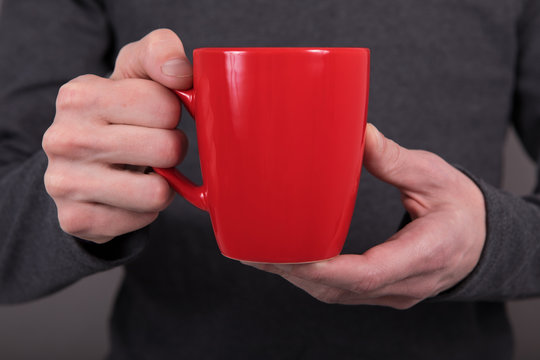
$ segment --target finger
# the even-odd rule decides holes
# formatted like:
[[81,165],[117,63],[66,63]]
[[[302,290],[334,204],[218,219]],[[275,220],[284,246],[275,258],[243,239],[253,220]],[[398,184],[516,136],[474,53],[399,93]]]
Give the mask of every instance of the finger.
[[383,181],[397,187],[402,190],[431,194],[434,190],[438,190],[446,184],[449,176],[454,174],[452,167],[439,157],[432,153],[424,151],[407,149],[388,139],[371,124],[368,124],[366,131],[366,139],[365,148],[364,165],[371,174]]
[[372,293],[368,294],[361,294],[345,289],[338,287],[334,287],[325,285],[291,275],[275,266],[270,264],[258,264],[244,263],[257,268],[261,270],[273,273],[282,277],[289,282],[307,293],[318,300],[330,304],[357,305],[368,305],[387,306],[399,309],[407,309],[422,300],[420,299],[404,295],[376,295]]
[[359,298],[358,294],[352,292],[348,290],[314,282],[308,279],[301,278],[293,275],[289,272],[284,270],[282,266],[277,266],[274,264],[252,263],[248,262],[241,262],[244,264],[258,269],[264,271],[278,275],[309,294],[319,300],[328,303],[355,304]]
[[316,299],[325,303],[332,304],[339,304],[350,305],[367,304],[374,299],[368,299],[360,298],[358,294],[348,290],[314,283],[307,280],[278,271],[270,271],[279,275],[292,284],[301,289]]
[[125,125],[112,125],[96,127],[88,130],[76,123],[61,127],[56,125],[51,126],[44,137],[43,146],[50,158],[58,155],[62,158],[74,160],[83,159],[84,163],[94,162],[110,164],[125,164],[141,166],[164,167],[162,168],[174,167],[182,161],[187,151],[188,139],[182,131],[176,129],[172,130],[159,129]]
[[[100,136],[97,136],[94,145],[95,153],[97,157],[92,159],[95,161],[104,162],[110,164],[125,164],[166,168],[173,167],[179,164],[184,158],[187,152],[188,146],[188,140],[184,132],[176,129],[170,130],[148,128],[126,125],[111,125],[100,129]],[[118,139],[124,139],[120,143]]]
[[67,117],[70,119],[75,118],[80,119],[81,114],[91,119],[98,118],[107,123],[135,125],[145,127],[172,129],[177,126],[180,118],[181,106],[177,96],[168,89],[153,81],[140,79],[127,79],[119,81],[114,81],[90,75],[85,75],[77,78],[62,86],[57,97],[57,111],[76,111],[78,115]]
[[114,80],[132,78],[151,79],[171,89],[186,89],[191,87],[192,83],[192,67],[185,54],[183,45],[181,41],[173,31],[166,29],[159,29],[150,33],[140,40],[129,44],[123,47],[117,58],[114,71],[110,78]]
[[281,271],[280,275],[287,274],[316,283],[349,290],[361,294],[373,294],[366,297],[379,296],[381,289],[404,279],[424,273],[428,273],[439,269],[441,265],[440,259],[445,253],[437,254],[436,251],[440,246],[429,247],[430,236],[443,236],[437,232],[425,227],[424,222],[420,219],[409,224],[388,241],[372,248],[362,255],[342,255],[327,261],[309,264],[287,265],[274,265]]
[[57,204],[58,210],[58,217],[60,226],[64,232],[79,238],[100,243],[106,242],[117,236],[140,229],[154,221],[157,217],[159,213],[145,213],[133,212],[123,209],[101,204],[75,202],[68,200],[64,200]]
[[119,170],[98,165],[75,168],[62,172],[61,165],[53,165],[54,168],[47,172],[45,179],[47,191],[54,197],[80,202],[104,204],[134,212],[147,213],[163,211],[173,199],[174,193],[164,178],[154,173],[146,174],[138,172]]
[[331,260],[309,264],[287,265],[276,264],[265,268],[262,270],[273,272],[283,276],[292,276],[317,284],[351,291],[365,295],[373,292],[386,285],[386,283],[393,282],[398,280],[394,275],[385,270],[381,264],[374,263],[365,255],[341,255]]

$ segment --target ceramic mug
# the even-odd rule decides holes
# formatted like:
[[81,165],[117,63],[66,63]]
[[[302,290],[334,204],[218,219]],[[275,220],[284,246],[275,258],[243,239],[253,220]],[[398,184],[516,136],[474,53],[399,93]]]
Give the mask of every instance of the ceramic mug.
[[253,262],[290,263],[319,261],[337,256],[342,249],[349,227],[356,198],[362,163],[366,123],[369,76],[369,49],[361,48],[200,48],[193,52],[193,89],[185,91],[175,91],[195,120],[203,183],[198,187],[176,169],[156,169],[176,191],[195,206],[209,212],[215,235],[222,254],[233,259]]

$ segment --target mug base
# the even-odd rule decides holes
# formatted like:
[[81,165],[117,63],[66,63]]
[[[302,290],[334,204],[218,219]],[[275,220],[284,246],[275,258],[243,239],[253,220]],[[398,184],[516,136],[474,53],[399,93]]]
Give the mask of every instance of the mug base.
[[307,264],[321,262],[330,260],[335,258],[340,255],[339,254],[331,257],[319,259],[304,261],[257,261],[246,259],[234,258],[236,257],[229,256],[223,253],[220,253],[225,257],[236,261],[255,264],[281,264],[286,265],[291,264]]

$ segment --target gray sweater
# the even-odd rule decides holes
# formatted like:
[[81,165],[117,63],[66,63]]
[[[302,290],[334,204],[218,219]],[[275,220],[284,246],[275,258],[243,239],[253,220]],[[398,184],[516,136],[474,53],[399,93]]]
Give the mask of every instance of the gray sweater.
[[[0,303],[22,302],[49,294],[85,276],[123,264],[127,272],[113,312],[111,359],[510,359],[512,350],[511,330],[505,313],[504,300],[540,295],[540,189],[524,199],[499,190],[502,145],[507,128],[514,125],[530,155],[538,162],[540,141],[540,0],[429,0],[423,1],[339,0],[329,1],[199,0],[49,0],[4,0],[0,29]],[[487,203],[487,240],[478,266],[464,281],[444,293],[403,312],[383,307],[330,305],[321,303],[278,277],[245,266],[219,255],[208,216],[178,197],[150,227],[117,238],[101,246],[70,237],[59,229],[55,206],[44,190],[43,175],[48,162],[40,146],[42,134],[52,121],[57,88],[77,75],[88,73],[103,75],[110,72],[119,48],[158,27],[170,27],[182,38],[188,55],[193,48],[207,46],[358,46],[372,48],[372,64],[369,120],[402,146],[433,151],[465,171],[480,186]],[[344,253],[360,253],[390,237],[401,224],[404,212],[397,190],[364,172],[360,183],[357,204]],[[191,177],[200,180],[194,125],[186,118],[180,123],[192,142],[190,153],[180,168]]]

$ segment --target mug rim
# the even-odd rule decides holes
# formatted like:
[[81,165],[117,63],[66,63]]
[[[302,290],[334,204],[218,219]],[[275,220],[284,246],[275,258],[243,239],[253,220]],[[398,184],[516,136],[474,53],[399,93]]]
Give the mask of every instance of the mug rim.
[[317,53],[321,54],[328,53],[370,53],[370,49],[365,47],[203,47],[194,49],[192,53],[233,53],[237,54],[244,53]]

